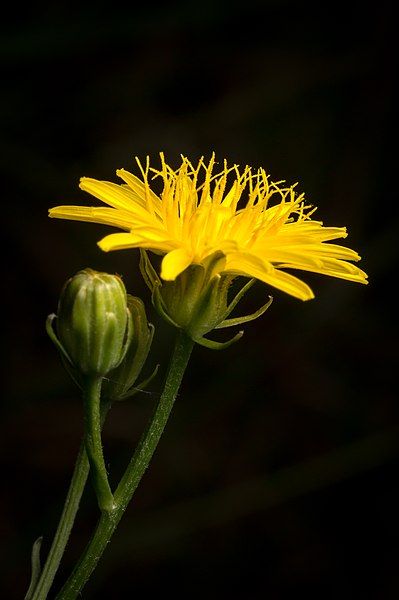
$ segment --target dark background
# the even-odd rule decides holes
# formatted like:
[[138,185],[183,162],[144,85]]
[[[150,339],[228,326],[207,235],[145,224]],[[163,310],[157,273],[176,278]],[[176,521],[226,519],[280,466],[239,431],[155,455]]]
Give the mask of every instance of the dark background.
[[[46,553],[58,519],[81,434],[81,402],[44,331],[45,316],[55,310],[63,281],[84,266],[121,273],[129,291],[150,300],[137,269],[137,251],[102,254],[95,241],[112,230],[103,226],[48,220],[48,206],[91,202],[77,187],[80,175],[116,181],[115,168],[134,169],[133,156],[155,160],[162,149],[176,167],[180,152],[195,160],[214,151],[219,159],[265,167],[275,180],[297,181],[327,225],[349,226],[348,245],[361,253],[371,284],[367,287],[304,273],[303,278],[312,285],[317,299],[303,303],[275,290],[273,306],[262,318],[247,326],[243,340],[222,353],[196,348],[177,404],[154,460],[83,598],[125,598],[172,592],[174,597],[198,597],[289,598],[300,593],[320,598],[397,598],[399,594],[398,555],[398,413],[396,393],[397,339],[394,331],[397,297],[392,288],[398,231],[394,211],[397,200],[397,138],[393,134],[396,26],[390,1],[306,4],[284,1],[210,2],[146,3],[125,9],[106,3],[36,3],[22,11],[16,4],[14,14],[2,23],[2,186],[3,292],[2,330],[5,334],[2,378],[4,403],[0,430],[3,493],[1,502],[2,598],[22,599],[29,581],[30,545],[42,534]],[[114,408],[105,429],[106,454],[113,473],[119,475],[163,386],[161,375],[147,393]],[[60,587],[84,546],[98,513],[89,487],[55,587]],[[174,333],[149,310],[158,330],[147,371],[159,361],[164,372]],[[271,291],[259,283],[242,305],[242,311],[253,311]]]

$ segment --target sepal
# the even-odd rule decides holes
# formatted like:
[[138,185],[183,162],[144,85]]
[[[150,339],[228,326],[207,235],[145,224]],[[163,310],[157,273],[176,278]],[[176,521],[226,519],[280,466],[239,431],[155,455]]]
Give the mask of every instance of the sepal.
[[269,295],[269,300],[255,312],[241,317],[226,319],[214,328],[216,329],[225,328],[229,327],[243,324],[254,320],[263,315],[266,311],[271,305],[273,301],[273,297]]
[[[114,399],[120,401],[125,400],[130,398],[135,395],[139,392],[145,392],[147,387],[151,381],[155,378],[158,372],[160,364],[157,364],[154,369],[150,376],[145,379],[137,385],[132,385],[126,393]],[[145,393],[150,393],[149,391]]]
[[147,319],[144,304],[140,298],[129,295],[127,297],[127,305],[132,325],[133,332],[128,344],[124,358],[118,366],[108,374],[103,383],[103,396],[111,401],[126,399],[147,385],[156,374],[157,368],[154,371],[151,376],[144,381],[137,387],[136,382],[146,361],[151,346],[154,333],[154,327]]
[[227,348],[239,340],[243,336],[244,332],[242,329],[234,337],[229,340],[225,342],[219,342],[205,338],[204,337],[194,340],[198,344],[212,350],[221,350]]
[[51,340],[59,351],[62,357],[72,366],[72,361],[64,347],[61,343],[56,334],[53,327],[53,323],[56,318],[57,320],[57,316],[55,313],[51,313],[46,320],[45,328],[47,333]]
[[156,271],[150,261],[148,255],[146,251],[140,248],[140,256],[139,267],[141,271],[144,281],[151,291],[158,282],[161,286],[161,281]]
[[29,587],[27,592],[23,600],[31,600],[37,586],[42,571],[41,564],[40,554],[43,537],[43,535],[35,540],[32,547],[31,558],[31,578]]

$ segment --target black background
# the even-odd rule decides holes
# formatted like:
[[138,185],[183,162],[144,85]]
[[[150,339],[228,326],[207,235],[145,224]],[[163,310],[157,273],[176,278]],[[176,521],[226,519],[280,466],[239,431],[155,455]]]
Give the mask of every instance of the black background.
[[[220,160],[265,167],[274,180],[297,182],[326,224],[349,227],[348,245],[363,255],[362,266],[370,275],[369,287],[304,273],[317,298],[304,304],[275,290],[273,307],[260,319],[247,326],[243,340],[222,353],[196,348],[172,417],[151,466],[83,598],[126,598],[170,592],[176,597],[231,597],[280,599],[299,594],[328,598],[398,598],[398,415],[395,379],[397,364],[395,261],[397,257],[395,103],[394,99],[396,26],[389,1],[308,4],[284,1],[204,2],[147,3],[122,9],[108,3],[38,3],[15,11],[2,25],[2,181],[3,295],[2,328],[4,335],[1,475],[4,488],[1,502],[2,598],[22,599],[28,585],[31,543],[44,534],[44,553],[48,550],[68,483],[81,433],[81,403],[42,327],[46,316],[55,309],[63,281],[84,266],[121,273],[129,292],[150,299],[138,272],[136,251],[102,254],[95,242],[111,229],[97,225],[48,220],[47,208],[59,204],[87,204],[90,198],[77,188],[80,175],[116,181],[115,168],[134,169],[133,156],[156,158],[162,149],[176,167],[180,152],[195,160],[214,151]],[[113,408],[104,433],[107,459],[115,480],[128,459],[162,387],[162,375],[150,385],[150,392]],[[88,488],[55,588],[59,588],[82,550],[97,517],[93,493]],[[158,331],[147,370],[160,361],[163,374],[175,333],[148,308]],[[250,313],[271,291],[259,283],[240,308]]]

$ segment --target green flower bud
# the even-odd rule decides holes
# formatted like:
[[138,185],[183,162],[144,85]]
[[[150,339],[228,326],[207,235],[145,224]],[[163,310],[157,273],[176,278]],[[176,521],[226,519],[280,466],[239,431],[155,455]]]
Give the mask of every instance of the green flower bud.
[[135,385],[147,358],[152,342],[154,331],[154,326],[148,322],[143,301],[139,298],[128,294],[127,299],[127,304],[129,312],[131,316],[133,333],[129,342],[125,356],[119,366],[108,374],[102,388],[104,397],[112,401],[117,400],[123,400],[133,395],[138,389],[142,389],[152,378],[156,374],[157,368],[151,377],[137,386]]
[[68,280],[64,286],[59,300],[57,320],[57,331],[58,341],[63,351],[78,374],[86,376],[103,376],[119,365],[124,356],[132,334],[131,327],[131,317],[127,307],[127,296],[123,282],[118,276],[97,272],[91,269],[84,269]]

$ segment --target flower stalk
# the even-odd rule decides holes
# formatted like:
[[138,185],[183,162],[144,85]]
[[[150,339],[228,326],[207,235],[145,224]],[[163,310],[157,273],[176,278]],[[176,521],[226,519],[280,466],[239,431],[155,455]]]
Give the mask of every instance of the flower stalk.
[[73,600],[77,598],[96,566],[127,507],[151,460],[166,425],[192,351],[194,343],[181,329],[178,334],[174,350],[171,359],[163,391],[154,413],[118,486],[114,495],[114,510],[109,512],[103,512],[100,518],[95,532],[73,572],[57,596],[55,600]]
[[[82,441],[65,501],[64,506],[54,538],[46,560],[35,587],[31,594],[26,596],[26,600],[45,600],[50,590],[62,559],[79,507],[81,498],[84,491],[89,473],[90,467],[86,452],[84,441]],[[110,407],[110,403],[102,402],[100,418],[102,426],[106,415]]]
[[89,463],[83,442],[79,451],[74,470],[62,513],[60,519],[46,562],[40,575],[39,579],[32,595],[27,596],[25,600],[45,600],[52,585],[55,576],[57,572],[69,538],[89,473]]
[[102,377],[96,376],[86,377],[84,388],[85,442],[85,446],[92,474],[92,481],[96,494],[100,510],[103,511],[112,511],[114,508],[114,501],[109,482],[102,449],[100,408]]

